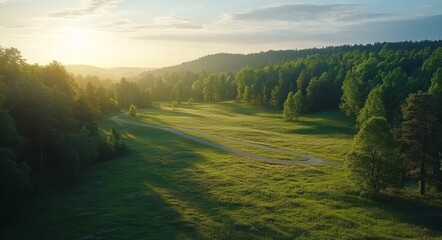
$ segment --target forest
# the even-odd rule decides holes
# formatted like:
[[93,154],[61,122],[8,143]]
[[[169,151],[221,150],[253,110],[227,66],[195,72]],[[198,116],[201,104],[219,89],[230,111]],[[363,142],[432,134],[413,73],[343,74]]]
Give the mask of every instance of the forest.
[[[227,100],[235,100],[260,107],[279,109],[287,120],[294,121],[304,114],[338,109],[357,119],[355,143],[348,157],[350,163],[346,164],[350,178],[361,188],[361,192],[374,195],[384,188],[404,185],[409,181],[420,181],[422,195],[428,187],[442,190],[441,162],[442,158],[442,41],[423,41],[417,42],[383,43],[302,50],[274,51],[249,55],[213,55],[176,67],[150,71],[133,78],[124,78],[116,82],[92,76],[73,75],[67,72],[63,65],[55,61],[45,66],[27,64],[16,48],[0,48],[0,150],[1,187],[0,219],[2,223],[12,222],[19,199],[36,190],[47,186],[75,183],[76,176],[87,166],[125,154],[129,151],[117,129],[99,129],[97,121],[110,112],[126,111],[131,105],[141,108],[151,108],[154,101],[175,101],[179,104],[196,101],[215,102]],[[232,57],[240,59],[236,61],[218,59]]]
[[[213,102],[232,99],[258,106],[282,109],[286,120],[294,120],[302,114],[339,109],[357,120],[356,130],[363,136],[366,125],[384,126],[377,134],[357,140],[349,158],[357,158],[348,162],[369,162],[372,166],[357,166],[348,164],[351,174],[360,181],[361,191],[376,195],[381,188],[400,185],[410,180],[419,180],[421,185],[421,193],[425,194],[426,182],[437,189],[442,190],[442,141],[441,127],[442,119],[442,51],[441,40],[416,42],[388,43],[359,46],[347,46],[291,52],[297,54],[312,53],[289,61],[255,67],[245,66],[236,72],[222,73],[195,73],[183,70],[160,73],[146,73],[136,80],[141,85],[149,89],[154,101],[170,99],[179,102],[190,100]],[[386,132],[391,134],[381,146],[368,145],[363,149],[358,148],[372,136],[372,142]],[[267,60],[277,53],[283,56],[290,52],[277,52],[259,53]],[[368,123],[370,118],[380,117],[377,122]],[[364,187],[368,183],[363,180],[376,182]],[[389,149],[399,151],[384,152]],[[378,169],[390,169],[384,172]],[[366,176],[369,172],[372,176]]]
[[78,174],[87,166],[99,161],[104,161],[125,154],[128,150],[118,131],[114,129],[99,129],[97,125],[97,119],[108,112],[114,112],[133,103],[141,107],[151,107],[150,96],[147,92],[140,91],[136,84],[123,80],[105,88],[102,82],[93,77],[75,80],[73,76],[67,73],[64,67],[56,61],[44,66],[27,64],[17,49],[11,48],[0,48],[0,182],[0,219],[1,223],[7,223],[13,220],[18,200],[34,190],[49,186],[68,185],[75,183]]
[[[208,55],[192,61],[186,62],[173,66],[161,68],[154,71],[158,73],[171,72],[182,70],[196,72],[220,72],[224,73],[231,72],[235,72],[246,66],[256,67],[290,61],[299,58],[317,54],[324,56],[330,56],[334,54],[354,51],[367,52],[378,52],[384,47],[385,43],[380,43],[379,42],[372,44],[360,44],[336,46],[332,46],[321,48],[313,48],[289,50],[271,50],[264,52],[245,54],[217,53],[219,54]],[[394,42],[388,43],[391,50],[396,51],[398,50],[419,51],[427,47],[434,49],[440,46],[440,40],[435,41],[422,41],[418,44],[412,41]]]

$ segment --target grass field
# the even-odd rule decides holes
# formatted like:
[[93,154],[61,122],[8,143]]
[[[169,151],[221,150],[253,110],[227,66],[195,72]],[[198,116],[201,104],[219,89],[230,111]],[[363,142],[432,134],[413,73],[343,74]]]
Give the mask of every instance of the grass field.
[[[109,120],[102,120],[101,127],[115,127],[124,135],[131,150],[130,155],[95,165],[85,170],[75,187],[40,191],[27,200],[23,212],[27,216],[23,222],[1,230],[0,239],[296,239],[442,239],[442,201],[439,194],[430,193],[427,199],[420,198],[417,189],[405,189],[395,192],[386,192],[381,200],[374,201],[359,197],[345,179],[342,167],[323,165],[308,166],[267,164],[241,157],[199,144],[162,131],[137,126],[117,124]],[[334,161],[342,161],[353,136],[353,121],[336,112],[331,112],[306,116],[299,122],[282,122],[280,113],[230,102],[216,104],[198,104],[180,107],[175,113],[165,104],[160,108],[143,110],[136,121],[140,121],[201,130],[222,136],[310,154]]]
[[[172,111],[170,104],[163,103],[157,108],[140,111],[139,117],[145,122],[193,129],[229,138],[278,148],[297,152],[309,154],[329,160],[341,162],[352,142],[355,122],[339,112],[326,112],[305,116],[295,123],[282,121],[282,115],[279,111],[262,109],[258,107],[230,102],[224,102],[217,104],[196,104],[190,105],[182,104],[176,111]],[[280,154],[262,152],[262,154],[281,158]],[[242,150],[253,151],[252,149],[234,145]],[[228,145],[230,144],[214,139],[210,140]]]

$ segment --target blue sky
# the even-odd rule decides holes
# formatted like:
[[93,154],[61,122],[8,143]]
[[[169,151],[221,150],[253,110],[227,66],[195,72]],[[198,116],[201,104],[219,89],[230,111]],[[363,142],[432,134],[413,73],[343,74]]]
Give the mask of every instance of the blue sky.
[[251,0],[236,1],[230,0],[219,1],[199,0],[192,1],[176,0],[153,1],[149,0],[69,0],[65,1],[47,0],[0,0],[0,46],[18,48],[30,63],[46,64],[54,59],[65,64],[87,64],[105,67],[124,66],[158,67],[176,64],[210,54],[219,52],[246,53],[264,51],[271,49],[295,49],[333,45],[392,41],[442,39],[442,1],[438,0],[344,1],[285,1]]

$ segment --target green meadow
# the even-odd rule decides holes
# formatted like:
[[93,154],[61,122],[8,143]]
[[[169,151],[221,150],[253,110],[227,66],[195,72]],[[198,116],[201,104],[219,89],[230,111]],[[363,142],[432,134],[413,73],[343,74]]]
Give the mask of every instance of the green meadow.
[[[214,104],[182,104],[174,112],[170,104],[160,103],[157,108],[140,111],[139,117],[143,122],[182,128],[185,133],[187,129],[196,130],[231,139],[312,155],[333,161],[342,162],[345,155],[353,140],[355,122],[340,112],[324,112],[301,117],[297,122],[288,122],[283,120],[281,112],[273,109],[265,109],[251,105],[239,104],[231,101]],[[207,139],[248,151],[254,151],[253,148],[241,146],[241,144],[234,145],[210,137]],[[198,133],[187,131],[189,133],[198,137]],[[283,158],[279,154],[272,157]]]
[[[284,165],[264,163],[210,147],[158,129],[114,122],[108,117],[100,122],[100,128],[118,128],[130,149],[130,154],[107,162],[102,162],[85,169],[75,186],[68,188],[55,186],[49,189],[37,192],[24,202],[22,212],[26,217],[18,224],[1,230],[0,239],[345,239],[442,239],[442,197],[431,191],[426,198],[420,197],[417,186],[384,192],[379,200],[370,200],[359,196],[347,180],[342,166],[320,165]],[[233,102],[223,102],[215,104],[181,104],[174,112],[169,103],[158,103],[154,109],[141,109],[136,119],[122,115],[122,119],[170,127],[230,147],[269,157],[299,161],[304,159],[223,140],[229,139],[308,154],[330,161],[343,162],[354,137],[354,121],[339,112],[327,112],[303,116],[296,122],[285,122],[280,112]]]

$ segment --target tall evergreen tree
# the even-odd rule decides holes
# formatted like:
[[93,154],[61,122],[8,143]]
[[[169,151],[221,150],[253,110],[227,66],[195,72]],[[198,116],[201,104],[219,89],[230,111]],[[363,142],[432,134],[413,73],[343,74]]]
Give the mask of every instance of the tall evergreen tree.
[[410,94],[402,108],[403,120],[400,130],[400,136],[402,153],[401,156],[404,160],[406,169],[408,176],[416,178],[420,181],[420,192],[423,196],[426,192],[427,178],[440,180],[441,175],[440,170],[440,163],[438,153],[438,147],[437,138],[440,127],[437,120],[434,102],[434,98],[428,93],[420,91],[418,93]]
[[97,91],[95,87],[89,82],[88,82],[84,91],[86,100],[91,112],[96,119],[98,119],[101,115],[101,108],[98,97]]

